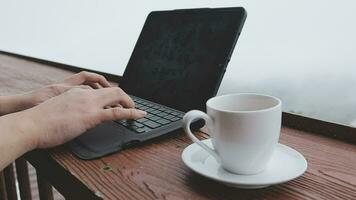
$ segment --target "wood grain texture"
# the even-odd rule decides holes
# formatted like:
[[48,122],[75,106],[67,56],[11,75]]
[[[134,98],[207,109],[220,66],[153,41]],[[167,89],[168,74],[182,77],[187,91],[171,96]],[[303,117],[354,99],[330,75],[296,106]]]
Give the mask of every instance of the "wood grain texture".
[[17,191],[15,175],[14,166],[12,163],[3,170],[6,187],[7,192],[7,196],[8,200],[17,200]]
[[0,198],[1,200],[5,200],[9,199],[7,197],[6,185],[4,176],[3,171],[0,171]]
[[53,194],[52,187],[47,180],[43,178],[40,172],[37,172],[37,181],[38,185],[39,193],[40,200],[53,200]]
[[31,188],[29,176],[29,169],[27,163],[27,161],[22,157],[20,158],[18,158],[15,163],[18,183],[21,200],[32,200]]
[[[191,142],[182,132],[161,138],[152,141],[97,160],[85,161],[75,158],[64,146],[47,151],[47,158],[51,159],[51,164],[52,176],[46,177],[55,187],[60,185],[60,191],[65,192],[70,197],[69,191],[73,191],[73,188],[85,186],[87,190],[104,199],[275,199],[356,199],[356,146],[340,141],[303,131],[283,127],[280,142],[298,150],[307,158],[309,166],[307,171],[302,177],[284,184],[256,190],[243,190],[230,188],[195,174],[184,165],[180,157],[183,150]],[[73,72],[67,71],[0,54],[0,93],[16,93],[29,90],[62,79]],[[45,170],[48,162],[39,157],[31,157],[36,160],[35,164]],[[201,132],[200,137],[208,137]],[[57,180],[67,180],[60,183]]]

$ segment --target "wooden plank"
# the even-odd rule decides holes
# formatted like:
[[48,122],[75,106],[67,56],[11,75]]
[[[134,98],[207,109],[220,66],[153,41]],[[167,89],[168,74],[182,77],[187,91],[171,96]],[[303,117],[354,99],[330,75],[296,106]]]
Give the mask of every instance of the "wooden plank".
[[18,184],[19,184],[20,196],[22,200],[32,200],[31,189],[28,169],[27,162],[24,158],[20,157],[22,158],[17,159],[15,163],[16,165],[16,169]]
[[37,171],[37,181],[38,185],[39,193],[40,200],[53,200],[53,194],[52,187],[49,183],[41,174],[41,172]]
[[[77,197],[83,199],[97,198],[112,199],[253,199],[356,199],[356,146],[351,144],[303,131],[282,127],[281,142],[298,150],[307,158],[309,165],[307,172],[302,177],[287,183],[259,190],[241,190],[227,187],[197,175],[183,165],[180,156],[184,148],[191,143],[183,132],[155,140],[100,159],[89,161],[83,161],[74,157],[64,146],[47,151],[34,151],[25,156],[39,171],[44,172],[43,176],[65,196],[71,198]],[[3,55],[0,55],[0,82],[3,86],[0,91],[4,93],[14,93],[29,90],[61,79],[72,73],[67,71]],[[201,133],[199,137],[207,137]]]
[[78,72],[83,71],[83,70],[101,74],[105,76],[108,80],[112,81],[117,82],[121,80],[121,76],[116,75],[112,74],[88,69],[76,66],[65,64],[60,63],[32,57],[3,51],[0,50],[0,54],[7,55],[9,56],[27,60],[27,61],[31,61],[33,62],[51,66],[55,66],[54,67],[68,70],[72,72]]
[[3,170],[6,187],[7,194],[7,198],[10,200],[17,200],[17,195],[16,182],[15,177],[14,168],[13,164],[11,164],[8,166]]
[[91,190],[83,183],[78,179],[69,171],[64,169],[63,166],[53,159],[47,151],[43,150],[36,150],[31,152],[30,152],[25,155],[26,159],[31,163],[31,165],[35,167],[37,172],[40,172],[42,177],[45,179],[62,194],[65,198],[70,199],[101,199],[95,192]]
[[7,194],[5,180],[4,176],[3,171],[0,171],[0,199],[5,200],[9,199],[7,198]]
[[94,191],[103,194],[105,199],[115,199],[119,198],[130,199],[152,199],[156,198],[199,199],[234,199],[238,197],[246,199],[356,199],[356,147],[352,145],[331,139],[284,127],[282,130],[281,143],[286,144],[296,149],[305,155],[309,163],[308,170],[304,176],[288,183],[259,190],[240,190],[224,186],[195,174],[182,163],[180,156],[183,149],[191,142],[183,133],[144,144],[104,158],[92,161],[82,161],[75,158],[64,148],[57,148],[52,151],[52,156],[63,166]]

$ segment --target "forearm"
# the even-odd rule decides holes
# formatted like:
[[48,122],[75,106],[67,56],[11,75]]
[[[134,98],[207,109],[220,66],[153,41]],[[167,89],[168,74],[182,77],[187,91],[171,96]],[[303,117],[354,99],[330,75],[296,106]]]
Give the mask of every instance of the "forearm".
[[30,93],[25,93],[27,94],[22,94],[7,96],[0,96],[0,116],[16,112],[24,110],[30,108],[34,106],[33,99]]
[[34,137],[33,138],[34,132],[34,126],[33,122],[26,117],[26,113],[22,112],[15,113],[0,117],[0,172],[4,168],[9,164],[22,155],[27,152],[34,149],[36,146],[36,141]]

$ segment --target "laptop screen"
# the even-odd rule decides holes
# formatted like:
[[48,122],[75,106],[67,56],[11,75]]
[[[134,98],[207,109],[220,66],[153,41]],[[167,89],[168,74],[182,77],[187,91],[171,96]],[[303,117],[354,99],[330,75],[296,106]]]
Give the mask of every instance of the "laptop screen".
[[147,18],[144,26],[135,47],[125,71],[120,86],[129,94],[171,107],[183,111],[187,111],[191,109],[198,109],[205,110],[205,102],[210,98],[216,95],[219,86],[236,41],[241,30],[246,16],[243,8],[223,8],[221,9],[199,9],[152,12]]

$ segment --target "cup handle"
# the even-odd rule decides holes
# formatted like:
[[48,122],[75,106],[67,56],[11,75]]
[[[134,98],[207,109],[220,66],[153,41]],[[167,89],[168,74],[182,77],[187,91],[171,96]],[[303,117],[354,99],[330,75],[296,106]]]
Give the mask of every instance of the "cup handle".
[[211,135],[211,131],[213,126],[213,122],[212,118],[205,113],[201,111],[197,110],[191,110],[184,115],[183,120],[183,127],[185,131],[192,141],[199,145],[211,155],[215,158],[218,163],[221,163],[221,159],[220,158],[214,149],[211,148],[202,142],[197,138],[195,136],[191,131],[190,129],[190,125],[193,121],[197,119],[201,119],[205,120],[206,126],[208,130],[209,133],[207,134]]

